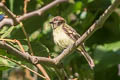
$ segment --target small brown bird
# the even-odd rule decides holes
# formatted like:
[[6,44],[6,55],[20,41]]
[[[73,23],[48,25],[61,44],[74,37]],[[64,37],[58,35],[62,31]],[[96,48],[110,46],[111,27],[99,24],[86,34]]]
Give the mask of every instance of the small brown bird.
[[[53,31],[53,35],[54,41],[57,45],[63,49],[68,47],[69,45],[74,43],[74,42],[80,38],[80,36],[71,26],[67,25],[67,24],[64,19],[65,18],[59,17],[61,16],[57,16],[53,18],[50,23],[52,27]],[[80,45],[77,49],[85,58],[92,69],[94,66],[95,66],[93,60],[92,59],[86,51],[84,47],[84,44]]]

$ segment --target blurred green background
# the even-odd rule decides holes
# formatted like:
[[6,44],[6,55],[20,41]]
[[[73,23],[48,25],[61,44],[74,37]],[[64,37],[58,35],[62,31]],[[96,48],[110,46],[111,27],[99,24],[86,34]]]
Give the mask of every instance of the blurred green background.
[[[84,58],[84,57],[80,55],[75,52],[63,60],[62,60],[64,71],[70,80],[73,79],[78,78],[78,80],[120,80],[120,75],[119,71],[120,67],[118,69],[118,64],[120,64],[120,8],[118,7],[111,15],[107,20],[101,29],[97,30],[85,43],[86,47],[86,49],[94,59],[96,65],[93,71],[90,69],[88,64]],[[100,16],[105,10],[114,0],[69,0],[69,2],[67,3],[63,3],[59,4],[45,12],[42,16],[35,16],[31,18],[24,21],[25,28],[30,38],[30,39],[34,53],[38,56],[43,56],[48,57],[48,55],[51,55],[51,57],[54,57],[58,55],[62,51],[54,44],[52,34],[52,30],[49,24],[50,19],[53,17],[57,16],[61,16],[65,18],[68,24],[72,26],[78,33],[82,34],[93,24],[95,20],[97,20]],[[20,71],[24,73],[21,74],[25,74],[24,69],[14,63],[11,62],[4,59],[0,58],[0,79],[5,80],[13,80],[9,77],[11,77],[12,72]],[[20,41],[26,51],[30,51],[27,45],[27,42],[23,33],[20,25],[16,25],[12,30],[5,38],[16,39]],[[19,16],[23,14],[24,0],[6,0],[6,1],[5,5],[14,13]],[[38,9],[46,5],[52,1],[54,0],[31,0],[28,4],[28,9],[27,7],[28,12],[30,12]],[[50,76],[51,80],[57,80],[62,76],[64,76],[64,74],[60,74],[60,69],[56,69],[45,65],[43,65],[48,73],[49,77]],[[20,59],[16,57],[6,53],[6,50],[4,50],[0,49],[0,54],[7,56],[16,60],[34,69],[33,65],[30,64],[25,61],[20,61]],[[10,27],[4,26],[0,31],[1,36],[7,32],[11,31]],[[25,75],[21,76],[25,78],[22,80],[28,80]],[[9,43],[15,47],[19,47],[15,44],[13,44]],[[42,80],[44,79],[38,78],[36,79],[38,80]]]

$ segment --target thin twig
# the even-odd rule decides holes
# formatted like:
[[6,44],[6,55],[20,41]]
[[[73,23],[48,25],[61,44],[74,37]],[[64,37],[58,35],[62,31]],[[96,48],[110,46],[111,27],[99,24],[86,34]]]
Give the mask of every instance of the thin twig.
[[27,69],[24,69],[25,75],[28,80],[34,80],[34,77],[31,76],[31,72]]
[[1,8],[4,13],[5,11],[5,15],[6,13],[10,19],[11,18],[13,20],[14,24],[18,24],[18,20],[16,19],[16,15],[11,12],[3,3],[0,3],[0,8]]
[[31,69],[25,65],[22,64],[17,62],[17,61],[14,60],[9,58],[6,56],[0,55],[0,57],[8,60],[15,63],[20,66],[26,69],[27,69],[40,77],[46,79],[46,77],[45,77]]
[[28,46],[30,50],[30,54],[33,55],[34,55],[31,44],[30,45],[30,40],[28,35],[26,31],[25,30],[24,26],[22,22],[20,22],[20,26],[22,27],[22,30],[27,40]]
[[15,39],[14,40],[8,39],[0,39],[0,41],[6,41],[14,43],[17,43],[20,48],[20,51],[24,53],[25,53],[24,49],[21,43],[19,43],[21,42]]
[[[30,51],[31,55],[34,56],[34,55],[31,44],[30,43],[29,37],[26,31],[25,30],[24,26],[22,22],[20,22],[20,24],[22,28],[22,30],[24,34],[27,39],[28,44]],[[50,79],[47,73],[41,64],[36,64],[35,66],[40,70],[47,79],[47,80],[51,80]]]
[[47,79],[48,80],[50,80],[50,78],[47,73],[45,69],[44,69],[42,65],[38,64],[36,64],[36,66],[43,74]]
[[[30,50],[31,55],[34,56],[34,55],[31,44],[30,43],[29,37],[26,31],[25,30],[24,26],[22,22],[20,22],[20,24],[22,28],[22,30],[26,38],[27,38],[27,42]],[[41,71],[46,78],[46,80],[50,80],[50,79],[46,71],[41,64],[36,64],[35,66]]]
[[25,15],[27,12],[27,8],[28,2],[31,0],[24,0],[24,8],[23,9]]

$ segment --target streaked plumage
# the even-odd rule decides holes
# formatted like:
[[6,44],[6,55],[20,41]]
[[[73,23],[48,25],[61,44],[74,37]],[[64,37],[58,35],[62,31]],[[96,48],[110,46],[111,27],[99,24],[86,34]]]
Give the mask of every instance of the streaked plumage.
[[[73,28],[66,24],[65,20],[63,20],[65,19],[59,16],[56,17],[54,17],[51,22],[50,21],[53,30],[53,34],[54,42],[63,49],[66,48],[71,44],[72,44],[77,40],[79,40],[77,39],[81,37],[80,36]],[[92,59],[85,50],[84,48],[84,44],[81,45],[76,49],[81,52],[81,53],[85,58],[88,62],[91,68],[95,67],[94,66],[94,63]]]

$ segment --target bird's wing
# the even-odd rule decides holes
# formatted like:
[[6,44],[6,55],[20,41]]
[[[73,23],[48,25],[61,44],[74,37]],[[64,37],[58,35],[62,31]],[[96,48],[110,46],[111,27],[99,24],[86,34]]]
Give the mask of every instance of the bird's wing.
[[[80,37],[80,36],[73,28],[66,24],[63,26],[63,28],[64,30],[67,35],[75,41],[79,39]],[[95,67],[94,66],[94,63],[92,59],[86,51],[85,48],[84,43],[83,43],[77,48],[78,50],[79,51],[80,51],[82,55],[83,55],[88,62],[91,68]]]
[[73,28],[66,24],[63,26],[63,29],[68,36],[75,41],[79,39],[80,37],[80,36]]

